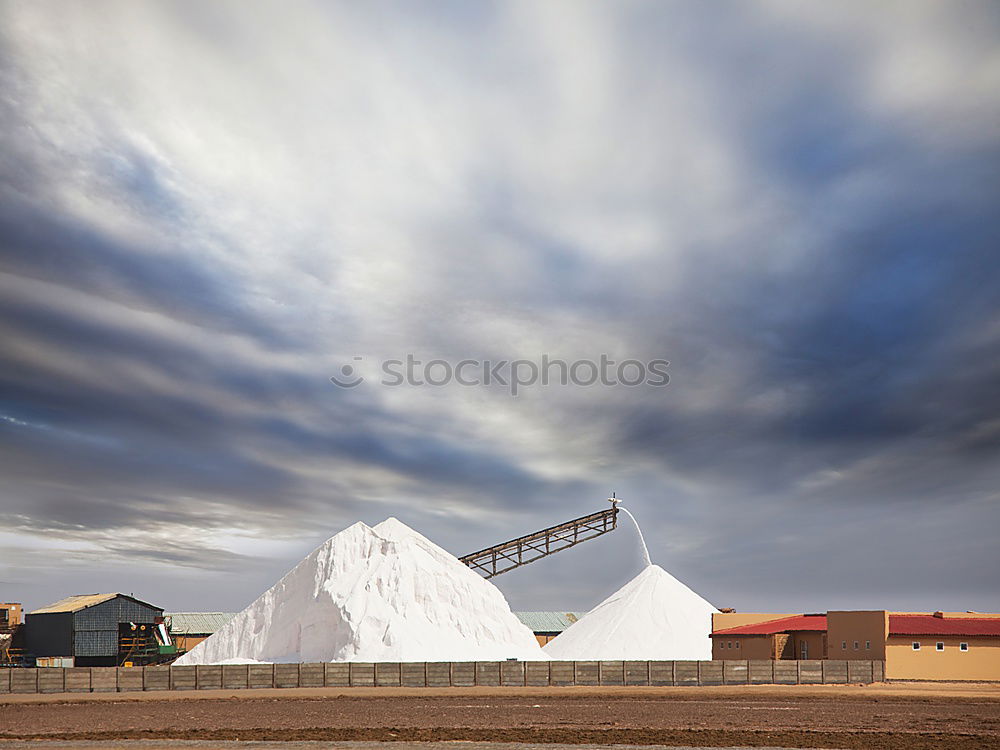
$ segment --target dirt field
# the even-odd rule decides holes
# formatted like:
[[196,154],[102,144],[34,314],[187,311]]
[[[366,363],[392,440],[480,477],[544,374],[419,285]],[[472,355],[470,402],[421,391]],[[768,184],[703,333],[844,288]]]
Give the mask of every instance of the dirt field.
[[925,748],[1000,748],[1000,686],[902,684],[873,686],[745,686],[682,688],[586,688],[310,689],[160,693],[0,696],[0,739],[99,740],[153,739],[291,741],[457,741],[531,743],[856,748],[921,750]]

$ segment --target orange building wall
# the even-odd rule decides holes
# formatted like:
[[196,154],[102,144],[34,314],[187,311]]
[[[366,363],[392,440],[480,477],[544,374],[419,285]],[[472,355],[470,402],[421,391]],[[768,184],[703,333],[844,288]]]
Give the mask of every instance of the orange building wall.
[[[881,660],[885,659],[885,643],[888,636],[888,612],[884,610],[875,611],[831,611],[827,613],[827,640],[826,659],[846,659]],[[857,650],[854,646],[856,641],[858,645]]]
[[[810,659],[822,659],[826,658],[826,638],[823,632],[794,632],[791,639],[794,643],[794,650],[789,658],[796,659],[805,658]],[[807,642],[808,650],[806,657],[802,657],[802,642]]]
[[207,635],[184,635],[172,634],[172,639],[179,651],[189,651],[208,637]]
[[22,607],[20,603],[6,603],[0,602],[0,609],[4,609],[8,610],[8,627],[12,627],[21,624],[22,620]]
[[712,638],[713,645],[712,660],[729,659],[796,659],[801,658],[801,641],[808,642],[808,659],[825,659],[825,642],[823,633],[811,632],[795,632],[790,634],[764,635],[718,636]]
[[[925,635],[904,636],[889,636],[886,649],[886,679],[943,680],[973,680],[1000,681],[1000,638],[992,637]],[[958,645],[963,642],[969,643],[969,651],[961,652]],[[944,651],[937,651],[934,645],[938,642],[944,642]],[[922,645],[920,651],[913,651],[912,642],[918,642]]]
[[742,635],[740,636],[718,636],[712,637],[712,644],[713,648],[712,655],[713,660],[768,659],[773,659],[774,642],[773,635]]

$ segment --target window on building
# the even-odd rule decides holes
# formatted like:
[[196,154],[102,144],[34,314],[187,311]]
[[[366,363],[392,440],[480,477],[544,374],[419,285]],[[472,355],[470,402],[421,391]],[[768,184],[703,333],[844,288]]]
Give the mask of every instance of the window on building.
[[967,642],[961,642],[959,646],[960,651],[964,652],[969,650],[969,646]]
[[920,650],[920,642],[913,642],[912,644],[912,648],[915,652]]
[[846,650],[847,648],[847,643],[846,641],[842,641],[842,650]]
[[942,642],[937,642],[936,645],[936,651],[944,651],[944,643]]
[[866,640],[865,644],[865,648],[866,650],[870,650],[871,648],[871,642],[870,640]]
[[738,641],[735,642],[735,646],[738,650],[740,647],[740,642]]
[[854,641],[853,644],[853,648],[854,650],[858,650],[859,648],[859,643],[858,641]]

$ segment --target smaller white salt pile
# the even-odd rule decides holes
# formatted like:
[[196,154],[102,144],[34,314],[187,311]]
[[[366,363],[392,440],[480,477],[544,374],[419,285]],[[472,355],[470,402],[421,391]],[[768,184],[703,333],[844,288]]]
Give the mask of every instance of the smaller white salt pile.
[[497,661],[512,658],[527,660],[546,659],[531,631],[515,617],[501,592],[450,554],[392,517],[373,527],[358,522],[329,539],[226,625],[174,663],[180,665],[226,663],[350,661]]
[[544,651],[551,660],[711,660],[711,616],[717,609],[658,565],[648,565],[643,571],[545,646]]

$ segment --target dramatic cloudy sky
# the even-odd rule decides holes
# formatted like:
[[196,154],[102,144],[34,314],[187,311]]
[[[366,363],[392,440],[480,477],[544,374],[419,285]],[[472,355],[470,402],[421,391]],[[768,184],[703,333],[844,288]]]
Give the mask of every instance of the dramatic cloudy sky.
[[[654,559],[719,606],[778,611],[866,607],[1000,610],[1000,7],[994,2],[811,3],[745,2],[65,3],[0,1],[0,597],[34,607],[72,593],[123,590],[172,610],[241,608],[320,541],[349,524],[395,515],[458,555],[599,508],[614,489],[641,520]],[[500,387],[384,387],[372,376],[381,361],[411,353],[418,358],[669,359],[668,387],[535,386],[514,397]],[[589,608],[639,568],[636,534],[625,526],[607,537],[496,580],[516,609]],[[330,383],[346,362],[369,379],[351,390]]]

